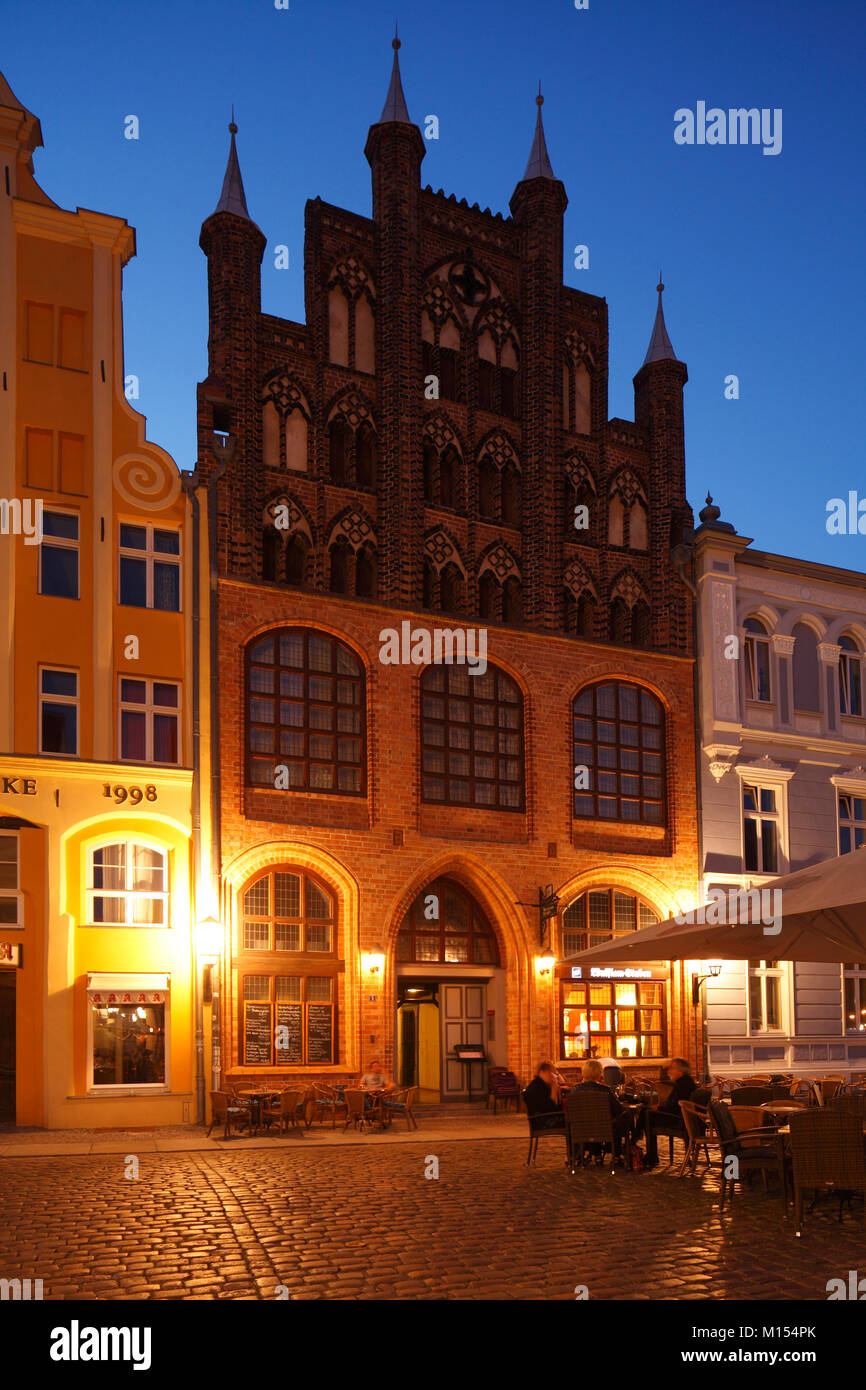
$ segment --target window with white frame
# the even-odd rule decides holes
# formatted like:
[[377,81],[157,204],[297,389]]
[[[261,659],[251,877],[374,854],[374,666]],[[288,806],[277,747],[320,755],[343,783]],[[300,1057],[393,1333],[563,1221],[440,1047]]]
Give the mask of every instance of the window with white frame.
[[846,792],[838,792],[839,853],[844,854],[863,847],[866,843],[866,797]]
[[780,962],[775,960],[755,960],[749,962],[749,1026],[751,1034],[782,1030],[782,991],[783,969]]
[[180,760],[180,689],[177,684],[142,678],[121,677],[120,682],[119,728],[120,760],[143,763],[178,764]]
[[839,664],[840,713],[858,716],[863,716],[861,653],[857,645],[851,637],[842,635],[839,642],[841,648]]
[[18,834],[0,833],[0,926],[19,925],[19,875]]
[[135,524],[120,523],[119,540],[119,604],[175,612],[180,611],[180,532],[175,529],[160,528],[151,523]]
[[39,676],[39,753],[77,756],[79,751],[79,688],[78,671],[40,667]]
[[79,599],[79,515],[74,512],[47,510],[43,511],[42,527],[43,538],[39,548],[39,594],[75,599]]
[[743,857],[744,871],[762,874],[778,874],[781,821],[779,802],[781,789],[743,781],[742,785],[743,805]]
[[94,848],[90,853],[88,888],[88,920],[91,925],[124,926],[128,925],[163,926],[168,925],[168,872],[166,851],[133,841],[121,841]]
[[91,1041],[91,1086],[95,1089],[100,1087],[164,1085],[166,1081],[168,1045],[168,994],[166,990],[139,989],[134,986],[134,977],[130,977],[130,987],[88,991]]
[[750,617],[745,620],[744,627],[746,634],[744,646],[745,672],[745,691],[747,699],[756,701],[769,702],[771,698],[771,669],[770,644],[766,627],[759,619]]
[[848,1033],[866,1033],[866,961],[845,963],[843,967],[844,1001],[844,1030]]

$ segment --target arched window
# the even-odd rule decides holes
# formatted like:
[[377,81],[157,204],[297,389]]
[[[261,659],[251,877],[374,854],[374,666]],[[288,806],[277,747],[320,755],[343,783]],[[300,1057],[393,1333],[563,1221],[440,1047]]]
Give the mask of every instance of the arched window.
[[377,589],[377,562],[376,553],[371,546],[363,546],[356,555],[355,589],[356,596],[372,598],[376,597]]
[[499,966],[500,959],[497,941],[488,921],[471,896],[457,884],[447,879],[437,879],[432,882],[416,897],[401,925],[396,944],[396,960],[429,963],[486,965]]
[[330,548],[330,566],[329,587],[332,592],[343,594],[350,594],[350,576],[352,555],[348,542],[339,537]]
[[300,586],[304,584],[306,577],[306,569],[309,544],[303,535],[296,533],[289,540],[286,547],[285,576],[287,584]]
[[495,412],[495,392],[496,370],[495,361],[490,361],[480,357],[478,361],[478,403],[479,409],[490,412]]
[[644,550],[648,549],[647,512],[641,499],[636,499],[631,506],[629,514],[629,545],[630,549]]
[[92,849],[89,854],[88,921],[91,925],[120,926],[169,926],[167,852],[135,841],[120,841]]
[[496,520],[498,515],[499,474],[494,464],[490,457],[484,457],[479,464],[479,515],[485,520]]
[[456,504],[456,457],[452,448],[446,448],[439,461],[439,490],[441,506],[453,509]]
[[[584,1058],[610,1056],[621,1058],[657,1058],[666,1054],[665,991],[664,980],[585,982],[565,978],[561,982],[561,1057]],[[566,959],[589,947],[659,922],[658,913],[636,894],[616,888],[602,888],[583,893],[567,907],[562,917],[561,954]]]
[[462,575],[455,564],[446,564],[440,573],[439,579],[440,589],[440,597],[439,606],[442,611],[456,614],[462,612]]
[[612,601],[610,611],[610,640],[617,643],[624,644],[629,642],[631,634],[631,624],[628,606],[623,596],[617,596]]
[[423,569],[423,592],[422,603],[425,608],[430,609],[434,608],[434,598],[436,574],[435,570],[432,564],[429,560],[425,559]]
[[795,710],[814,712],[820,711],[819,669],[817,648],[818,640],[812,628],[805,624],[795,624],[792,630],[795,641],[792,664]]
[[746,634],[744,646],[745,668],[745,691],[747,699],[766,702],[771,701],[770,656],[770,646],[765,625],[758,618],[750,617],[743,622]]
[[266,468],[279,469],[281,465],[280,450],[280,418],[274,401],[268,400],[263,407],[263,460]]
[[246,673],[247,784],[273,788],[278,785],[278,767],[286,769],[281,775],[288,789],[363,796],[366,786],[365,721],[365,686],[363,668],[354,653],[337,639],[311,629],[299,628],[270,633],[254,642],[247,648]]
[[277,578],[280,550],[280,542],[279,535],[273,527],[268,527],[263,531],[262,542],[262,576],[265,581],[275,582]]
[[649,607],[643,599],[639,599],[635,604],[631,613],[631,641],[634,646],[647,647],[651,644],[651,624]]
[[519,579],[512,575],[505,580],[502,593],[502,620],[507,623],[521,623],[523,615],[522,594],[522,587]]
[[328,300],[329,322],[329,356],[332,363],[345,366],[349,366],[349,306],[347,298],[339,287],[333,286],[329,292]]
[[337,996],[337,920],[334,899],[325,887],[293,865],[282,865],[259,872],[240,893],[239,949],[238,953],[240,1061],[245,1065],[294,1065],[327,1064],[336,1061],[334,1014]]
[[665,755],[665,729],[663,709],[658,699],[646,690],[632,683],[616,681],[589,686],[573,700],[574,816],[663,825],[666,818]]
[[862,659],[860,650],[854,640],[849,635],[843,635],[838,642],[841,648],[839,668],[840,710],[843,714],[862,716],[863,712],[862,687]]
[[435,448],[429,443],[425,443],[423,447],[423,485],[424,501],[429,505],[435,505],[436,495],[436,477],[437,455]]
[[499,586],[494,573],[488,569],[481,577],[479,583],[479,611],[481,617],[493,620],[497,619],[497,602],[499,595]]
[[359,427],[356,444],[356,484],[358,488],[370,490],[374,489],[376,485],[377,457],[377,449],[376,438],[371,428],[365,423]]
[[524,807],[523,699],[514,680],[489,663],[485,674],[471,674],[465,665],[433,665],[424,672],[421,683],[422,713],[422,799],[426,802],[517,811]]
[[617,492],[611,498],[609,504],[608,545],[622,546],[624,542],[624,510],[622,500]]
[[347,481],[349,445],[349,430],[347,424],[339,417],[331,421],[329,428],[329,457],[331,482],[338,486],[345,486]]
[[595,616],[596,604],[592,595],[585,591],[580,594],[577,605],[577,635],[586,638],[593,638],[595,629]]

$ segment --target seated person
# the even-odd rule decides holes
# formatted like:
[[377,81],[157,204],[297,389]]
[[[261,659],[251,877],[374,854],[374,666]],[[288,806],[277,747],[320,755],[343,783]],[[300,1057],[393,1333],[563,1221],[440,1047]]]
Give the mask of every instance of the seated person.
[[[583,1090],[594,1090],[606,1093],[609,1099],[611,1117],[613,1122],[614,1144],[614,1159],[621,1158],[622,1139],[630,1137],[634,1121],[633,1113],[621,1104],[611,1089],[604,1081],[604,1072],[601,1060],[591,1060],[585,1064],[583,1069],[584,1079],[577,1088]],[[593,1145],[593,1150],[597,1150],[598,1146]]]
[[549,1128],[565,1128],[565,1119],[560,1099],[560,1083],[555,1069],[551,1062],[543,1062],[539,1065],[535,1078],[526,1088],[524,1095],[528,1115],[536,1121],[538,1127]]
[[[382,1071],[379,1059],[372,1059],[368,1065],[367,1071],[359,1078],[359,1088],[368,1092],[392,1092],[395,1088],[394,1083],[389,1081],[387,1074]],[[365,1099],[365,1108],[369,1109],[371,1105],[371,1099],[368,1095]]]
[[597,1059],[603,1071],[605,1083],[611,1086],[621,1086],[626,1079],[625,1074],[616,1059],[611,1056],[602,1056]]
[[689,1100],[696,1087],[696,1083],[691,1075],[689,1062],[682,1058],[674,1058],[668,1068],[668,1076],[673,1083],[672,1090],[666,1099],[654,1110],[645,1105],[641,1112],[636,1137],[646,1131],[646,1166],[651,1168],[658,1165],[658,1132],[668,1133],[676,1132],[687,1135],[679,1104],[679,1100]]

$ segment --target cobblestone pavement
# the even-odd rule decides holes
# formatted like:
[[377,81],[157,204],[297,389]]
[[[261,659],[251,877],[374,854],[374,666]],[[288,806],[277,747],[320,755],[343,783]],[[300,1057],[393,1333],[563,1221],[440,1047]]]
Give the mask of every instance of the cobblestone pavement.
[[[592,1169],[570,1175],[558,1141],[542,1144],[536,1168],[525,1167],[525,1141],[505,1139],[300,1151],[292,1149],[141,1155],[138,1181],[124,1177],[125,1155],[5,1159],[0,1170],[0,1277],[43,1278],[45,1299],[272,1299],[279,1284],[295,1299],[574,1299],[576,1285],[586,1285],[592,1299],[826,1299],[826,1282],[863,1264],[864,1228],[861,1206],[839,1226],[836,1205],[822,1203],[798,1240],[774,1190],[737,1191],[732,1214],[719,1217],[716,1179],[676,1178],[673,1170],[639,1174]],[[424,1178],[431,1152],[439,1159],[439,1179]]]

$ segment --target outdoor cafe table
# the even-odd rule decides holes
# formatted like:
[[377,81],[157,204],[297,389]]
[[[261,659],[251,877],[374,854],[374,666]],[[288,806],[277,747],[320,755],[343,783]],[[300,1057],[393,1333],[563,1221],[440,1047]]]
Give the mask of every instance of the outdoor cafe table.
[[263,1103],[274,1094],[270,1088],[266,1089],[254,1089],[238,1090],[237,1095],[249,1104],[251,1113],[251,1126],[257,1135],[261,1126],[261,1113]]

